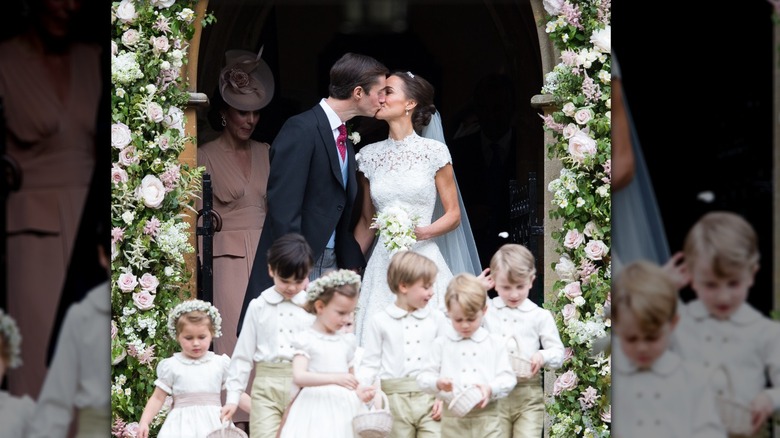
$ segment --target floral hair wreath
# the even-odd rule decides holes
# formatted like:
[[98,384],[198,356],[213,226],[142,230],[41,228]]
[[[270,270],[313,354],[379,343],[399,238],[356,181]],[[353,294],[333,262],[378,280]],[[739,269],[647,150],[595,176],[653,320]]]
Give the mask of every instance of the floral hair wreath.
[[207,314],[210,318],[214,327],[215,332],[214,337],[216,338],[222,336],[221,327],[222,319],[218,309],[208,302],[200,300],[194,299],[184,301],[175,306],[168,317],[167,329],[171,338],[176,339],[177,335],[176,330],[176,324],[179,318],[184,314],[196,311],[201,311]]
[[348,284],[356,284],[358,288],[360,286],[361,278],[358,274],[351,270],[346,269],[342,269],[337,271],[333,271],[309,283],[307,290],[307,300],[311,302],[315,301],[326,289],[339,287]]
[[15,320],[11,316],[6,314],[1,308],[0,310],[0,335],[3,339],[3,343],[8,345],[10,348],[10,363],[8,364],[8,368],[16,368],[22,365],[21,352],[21,347],[20,347],[22,338]]

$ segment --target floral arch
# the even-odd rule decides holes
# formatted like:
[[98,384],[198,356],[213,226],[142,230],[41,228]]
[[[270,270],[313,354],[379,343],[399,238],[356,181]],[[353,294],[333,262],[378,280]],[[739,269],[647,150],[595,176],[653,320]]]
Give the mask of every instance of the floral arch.
[[[204,15],[206,0],[124,0],[112,3],[112,277],[112,404],[114,437],[132,436],[154,383],[157,358],[169,356],[176,344],[164,334],[168,310],[193,293],[193,203],[200,184],[201,170],[194,167],[194,126],[185,123],[185,111],[191,100],[188,62],[196,62],[197,50],[189,50],[196,32],[214,18]],[[545,168],[549,217],[545,219],[545,260],[558,260],[546,267],[546,307],[553,312],[569,355],[557,377],[548,379],[548,434],[555,437],[609,436],[609,357],[602,354],[591,358],[590,349],[597,338],[609,335],[609,320],[602,312],[609,299],[610,196],[610,0],[530,0],[539,28],[544,70],[548,72],[540,95],[531,102],[543,108],[548,158]],[[160,427],[165,410],[153,422],[153,434]]]

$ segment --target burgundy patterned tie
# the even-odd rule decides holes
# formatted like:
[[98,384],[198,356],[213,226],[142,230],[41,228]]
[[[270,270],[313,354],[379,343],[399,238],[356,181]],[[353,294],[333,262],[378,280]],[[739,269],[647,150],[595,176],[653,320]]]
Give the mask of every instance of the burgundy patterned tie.
[[346,152],[346,147],[347,131],[345,126],[346,125],[342,124],[338,127],[339,133],[337,140],[337,146],[342,160],[346,159],[345,158]]

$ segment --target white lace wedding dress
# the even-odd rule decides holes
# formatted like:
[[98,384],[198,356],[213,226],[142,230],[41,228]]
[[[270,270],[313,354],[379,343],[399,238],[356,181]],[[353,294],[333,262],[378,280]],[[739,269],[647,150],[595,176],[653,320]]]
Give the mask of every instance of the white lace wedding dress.
[[[357,156],[358,170],[362,172],[370,182],[371,199],[378,213],[389,206],[401,206],[413,217],[418,217],[418,226],[430,225],[437,194],[434,175],[440,168],[451,162],[451,157],[446,145],[436,140],[421,137],[414,133],[402,140],[396,141],[391,139],[365,146]],[[390,254],[379,236],[369,259],[363,276],[356,317],[356,334],[361,345],[363,328],[372,314],[384,308],[396,299],[386,283]],[[437,244],[432,240],[417,241],[411,249],[433,260],[439,269],[434,286],[434,298],[428,303],[444,311],[444,296],[447,285],[453,276]]]

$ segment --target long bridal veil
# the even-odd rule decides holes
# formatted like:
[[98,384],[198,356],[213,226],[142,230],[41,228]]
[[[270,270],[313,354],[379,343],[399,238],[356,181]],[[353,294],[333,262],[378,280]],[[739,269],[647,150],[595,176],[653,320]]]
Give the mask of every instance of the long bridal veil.
[[[456,178],[455,180],[460,210],[460,225],[452,231],[433,239],[438,246],[449,268],[454,275],[464,272],[468,272],[478,276],[482,270],[475,243],[466,211]],[[420,136],[440,141],[446,144],[440,115],[438,111],[433,114],[429,124],[422,129]],[[445,213],[438,193],[432,217],[432,223]]]

